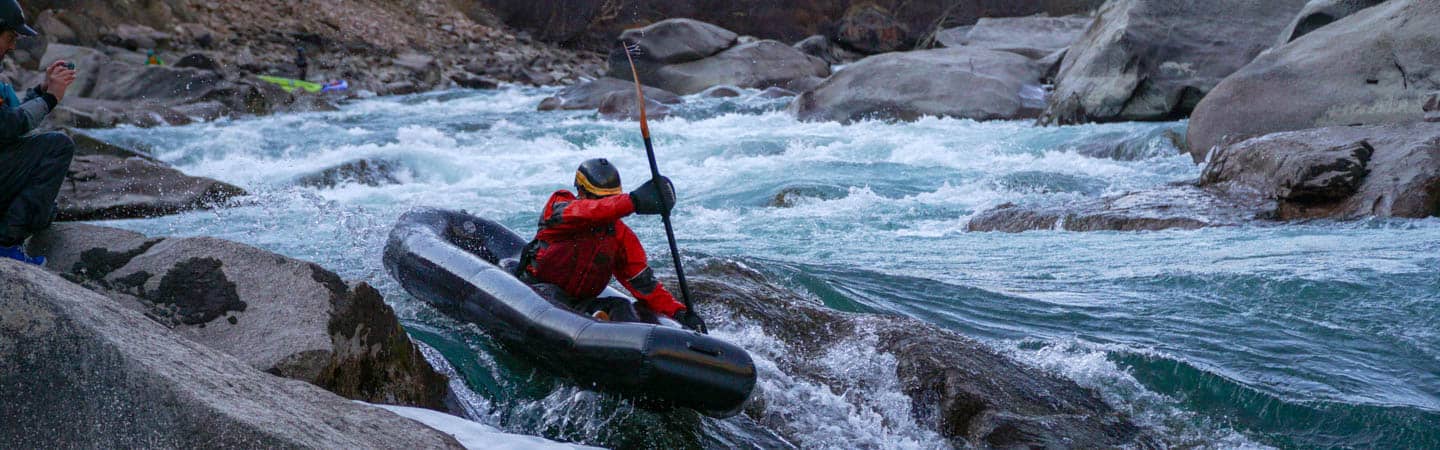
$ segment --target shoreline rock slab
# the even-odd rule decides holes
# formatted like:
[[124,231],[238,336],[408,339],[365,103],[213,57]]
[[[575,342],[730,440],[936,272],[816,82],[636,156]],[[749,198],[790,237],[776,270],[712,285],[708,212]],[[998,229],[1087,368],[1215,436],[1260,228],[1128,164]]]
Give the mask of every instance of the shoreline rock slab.
[[1272,134],[1221,146],[1200,178],[1201,186],[1254,196],[1278,202],[1274,218],[1285,220],[1320,218],[1347,219],[1369,216],[1419,218],[1440,215],[1440,123],[1416,123],[1350,127],[1333,127]]
[[1044,89],[1038,84],[1043,68],[1029,59],[1013,53],[964,48],[892,53],[872,56],[845,67],[813,90],[802,93],[788,108],[801,121],[823,120],[849,122],[868,118],[914,120],[924,116],[952,117],[979,120],[1004,120],[1036,117],[1043,107]]
[[1221,82],[1195,109],[1188,131],[1190,152],[1195,161],[1203,161],[1217,144],[1277,132],[1336,126],[1418,122],[1424,119],[1423,105],[1426,95],[1440,88],[1440,10],[1440,2],[1428,0],[1392,0],[1340,19],[1264,54]]
[[1183,119],[1224,78],[1239,69],[1273,44],[1277,36],[1303,4],[1305,0],[1218,0],[1202,2],[1162,0],[1113,0],[1102,7],[1095,21],[1066,54],[1055,82],[1055,89],[1041,123],[1062,125],[1092,122],[1143,121],[1165,121]]
[[139,157],[124,158],[105,154],[75,155],[58,198],[58,220],[69,221],[104,220],[160,216],[209,207],[247,194],[243,189],[213,179],[189,176],[162,163]]
[[349,398],[370,402],[416,406],[442,410],[448,391],[446,379],[430,367],[377,291],[364,283],[345,284],[337,275],[314,264],[236,243],[208,237],[151,239],[137,233],[83,224],[58,224],[32,238],[30,251],[51,257],[57,269],[196,342],[237,357],[258,370],[289,378],[308,382]]
[[0,403],[0,441],[24,447],[198,448],[227,447],[461,448],[451,436],[378,408],[357,404],[308,384],[262,374],[231,356],[180,337],[138,313],[41,269],[6,260],[0,262],[0,311],[0,390],[7,400]]

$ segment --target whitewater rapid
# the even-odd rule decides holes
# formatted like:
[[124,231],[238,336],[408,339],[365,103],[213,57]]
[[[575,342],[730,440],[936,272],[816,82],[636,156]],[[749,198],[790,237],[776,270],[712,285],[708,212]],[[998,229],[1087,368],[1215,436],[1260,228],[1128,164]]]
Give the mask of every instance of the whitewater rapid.
[[[1009,202],[1053,205],[1192,180],[1201,170],[1176,148],[1186,123],[1138,123],[1040,128],[1021,122],[985,122],[928,118],[912,123],[799,123],[782,111],[786,103],[751,94],[735,99],[688,98],[671,117],[651,123],[661,168],[681,194],[674,225],[687,258],[716,257],[739,261],[839,310],[914,316],[982,340],[1023,361],[1096,389],[1108,402],[1181,445],[1306,447],[1338,445],[1390,447],[1440,445],[1440,223],[1434,219],[1251,225],[1190,231],[967,233],[964,226],[975,213]],[[498,349],[476,327],[451,320],[405,294],[384,272],[379,255],[394,219],[413,206],[444,206],[498,219],[522,234],[533,233],[537,211],[551,191],[567,187],[579,160],[603,155],[619,166],[628,187],[638,185],[647,169],[635,123],[599,119],[591,112],[536,112],[534,106],[554,89],[510,88],[493,91],[457,91],[353,101],[340,110],[152,129],[121,128],[97,133],[109,141],[140,147],[188,173],[235,183],[254,194],[229,208],[153,219],[106,223],[155,235],[208,235],[235,240],[317,263],[380,288],[412,334],[449,361],[472,393],[470,418],[508,432],[601,446],[945,448],[935,431],[909,417],[908,401],[895,385],[893,358],[859,347],[839,350],[819,364],[838,377],[857,377],[855,392],[838,392],[791,377],[776,366],[776,338],[746,327],[716,331],[755,353],[766,400],[788,411],[783,419],[673,417],[649,412],[549,377]],[[297,187],[296,179],[357,159],[394,161],[396,185],[370,186],[352,183],[330,188]],[[656,267],[668,267],[659,221],[631,218]]]

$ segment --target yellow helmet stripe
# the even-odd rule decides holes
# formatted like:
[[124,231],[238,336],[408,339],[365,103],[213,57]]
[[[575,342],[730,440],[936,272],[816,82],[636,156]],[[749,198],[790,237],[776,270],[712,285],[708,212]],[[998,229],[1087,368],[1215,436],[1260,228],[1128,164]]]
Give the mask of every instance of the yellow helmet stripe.
[[583,173],[577,170],[575,178],[575,184],[585,190],[595,195],[602,196],[616,195],[623,192],[622,188],[618,186],[613,188],[604,189],[594,186],[583,174]]

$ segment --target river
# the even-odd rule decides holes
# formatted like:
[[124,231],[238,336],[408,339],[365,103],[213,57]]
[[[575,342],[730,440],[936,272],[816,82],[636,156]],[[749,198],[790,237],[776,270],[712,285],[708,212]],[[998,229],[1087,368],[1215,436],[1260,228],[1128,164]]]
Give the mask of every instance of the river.
[[[1325,221],[1153,232],[1091,232],[968,233],[964,227],[973,214],[1007,202],[1053,205],[1195,179],[1201,170],[1175,147],[1185,122],[1112,124],[1040,128],[1025,122],[985,122],[928,118],[915,122],[801,123],[783,112],[787,99],[769,100],[752,91],[735,99],[690,98],[669,117],[651,123],[662,171],[674,180],[680,199],[674,223],[685,256],[737,260],[837,309],[912,316],[981,340],[1009,355],[1097,390],[1105,400],[1179,446],[1440,448],[1440,219]],[[910,417],[904,395],[893,389],[893,360],[859,348],[824,363],[855,376],[875,377],[874,392],[836,392],[790,379],[764,361],[766,337],[730,328],[715,331],[757,353],[766,400],[788,409],[785,427],[762,426],[744,416],[723,420],[648,411],[549,376],[499,349],[479,328],[447,317],[408,295],[385,273],[380,256],[390,226],[412,206],[444,206],[494,218],[528,236],[549,193],[569,186],[579,161],[602,156],[617,164],[629,188],[649,177],[636,123],[600,119],[592,112],[536,112],[535,107],[553,88],[509,88],[492,91],[454,91],[353,101],[336,112],[308,113],[150,129],[121,128],[96,132],[103,139],[148,150],[185,172],[241,185],[253,194],[234,207],[159,218],[104,223],[160,236],[219,236],[310,261],[379,287],[413,336],[439,351],[465,379],[472,418],[508,431],[594,445],[621,447],[777,447],[946,448],[942,438]],[[297,178],[357,159],[391,161],[396,184],[297,187]],[[669,268],[662,225],[653,217],[629,217],[656,267]]]

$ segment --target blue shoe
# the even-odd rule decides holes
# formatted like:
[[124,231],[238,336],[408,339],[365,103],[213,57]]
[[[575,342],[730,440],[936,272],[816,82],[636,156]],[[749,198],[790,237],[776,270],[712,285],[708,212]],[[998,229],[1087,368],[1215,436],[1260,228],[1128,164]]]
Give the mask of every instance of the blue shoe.
[[17,260],[22,262],[39,266],[43,266],[46,262],[45,256],[30,256],[26,254],[22,246],[17,246],[10,247],[0,247],[0,257]]

